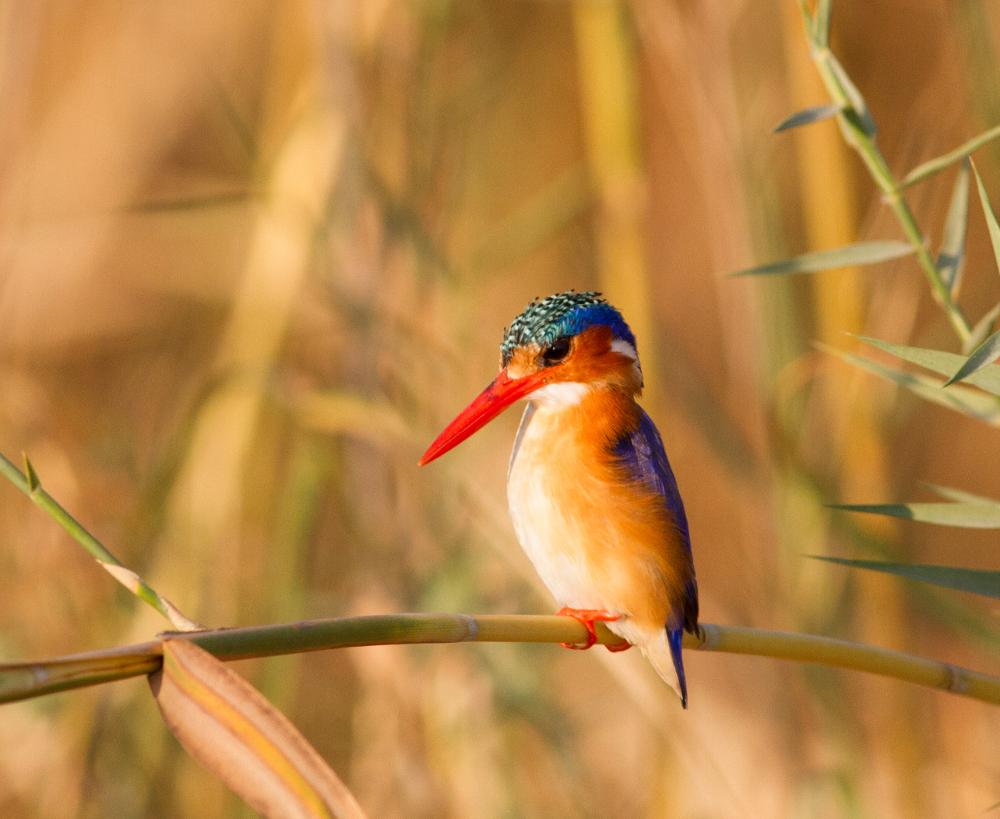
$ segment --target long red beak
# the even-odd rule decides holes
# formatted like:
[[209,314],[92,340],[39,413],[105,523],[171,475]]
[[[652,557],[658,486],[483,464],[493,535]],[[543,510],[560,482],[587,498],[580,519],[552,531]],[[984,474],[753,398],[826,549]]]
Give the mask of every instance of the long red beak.
[[548,372],[544,370],[516,379],[511,379],[506,375],[506,370],[502,370],[495,380],[464,410],[458,415],[430,446],[419,461],[418,466],[426,465],[459,444],[484,426],[517,400],[522,399],[544,385]]

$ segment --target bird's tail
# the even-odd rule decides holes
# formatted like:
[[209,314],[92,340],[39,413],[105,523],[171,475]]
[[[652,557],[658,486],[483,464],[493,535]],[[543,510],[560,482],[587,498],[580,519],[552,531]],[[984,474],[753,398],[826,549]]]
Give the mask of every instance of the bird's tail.
[[638,644],[641,650],[659,674],[675,691],[681,699],[682,707],[687,708],[687,690],[681,650],[683,630],[679,629],[674,630],[660,629],[653,638]]

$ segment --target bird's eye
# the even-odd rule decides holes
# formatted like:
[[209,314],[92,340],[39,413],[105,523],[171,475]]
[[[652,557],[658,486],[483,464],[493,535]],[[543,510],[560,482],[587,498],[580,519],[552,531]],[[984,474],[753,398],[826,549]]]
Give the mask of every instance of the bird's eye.
[[543,361],[546,366],[550,366],[555,364],[564,359],[569,352],[570,348],[570,339],[567,337],[560,337],[553,342],[542,354]]

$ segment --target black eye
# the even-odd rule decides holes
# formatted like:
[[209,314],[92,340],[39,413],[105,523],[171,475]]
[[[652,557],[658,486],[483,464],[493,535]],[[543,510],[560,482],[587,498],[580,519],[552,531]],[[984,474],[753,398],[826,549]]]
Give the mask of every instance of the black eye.
[[569,352],[571,344],[570,337],[560,337],[553,342],[542,354],[543,363],[547,366],[551,366],[564,359]]

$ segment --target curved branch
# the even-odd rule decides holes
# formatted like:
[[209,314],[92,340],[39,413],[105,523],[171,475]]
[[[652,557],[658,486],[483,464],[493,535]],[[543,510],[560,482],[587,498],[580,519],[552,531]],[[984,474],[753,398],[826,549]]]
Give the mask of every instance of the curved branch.
[[[191,640],[224,661],[336,648],[394,644],[480,642],[584,642],[587,629],[572,618],[547,615],[499,615],[399,614],[338,618],[254,627],[171,633],[170,637]],[[699,636],[686,635],[684,644],[687,649],[770,657],[868,672],[946,691],[990,703],[1000,704],[1000,678],[941,662],[863,644],[826,637],[702,623]],[[151,673],[159,668],[163,656],[159,641],[32,663],[0,664],[0,703],[27,699],[50,693]],[[616,643],[621,639],[597,622],[598,644]]]

